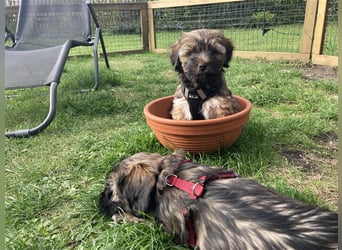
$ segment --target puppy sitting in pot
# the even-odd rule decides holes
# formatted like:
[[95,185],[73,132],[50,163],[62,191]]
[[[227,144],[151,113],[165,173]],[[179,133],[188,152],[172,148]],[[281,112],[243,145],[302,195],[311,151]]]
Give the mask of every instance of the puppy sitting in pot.
[[240,106],[233,96],[227,85],[224,75],[224,68],[228,68],[234,48],[232,42],[220,32],[215,30],[199,29],[187,33],[183,33],[177,42],[171,46],[169,54],[171,62],[179,76],[179,84],[176,90],[171,111],[171,118],[177,120],[190,120],[211,119],[230,115],[240,111]]

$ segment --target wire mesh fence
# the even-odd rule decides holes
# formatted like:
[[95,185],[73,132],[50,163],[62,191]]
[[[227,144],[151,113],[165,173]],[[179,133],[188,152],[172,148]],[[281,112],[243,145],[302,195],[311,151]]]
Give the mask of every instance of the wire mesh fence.
[[[179,36],[183,32],[189,31],[193,29],[203,28],[220,29],[227,37],[231,38],[237,51],[292,52],[296,53],[300,52],[301,47],[306,6],[307,0],[249,0],[228,2],[212,4],[204,4],[193,6],[185,6],[153,9],[153,21],[144,19],[142,9],[147,8],[147,0],[92,0],[99,22],[102,26],[107,52],[119,52],[145,50],[144,41],[145,31],[141,29],[148,22],[153,22],[154,26],[156,49],[167,49]],[[324,45],[322,50],[323,54],[338,56],[337,20],[338,10],[337,0],[328,0],[328,4],[325,29]],[[18,4],[18,0],[6,0],[6,25],[10,30],[15,31],[17,14],[13,6]],[[72,51],[73,55],[91,54],[90,49],[77,48]],[[171,1],[176,2],[182,3],[182,1]]]
[[226,36],[232,39],[237,50],[250,51],[299,52],[301,44],[301,39],[305,13],[305,1],[292,1],[291,9],[288,4],[281,4],[277,1],[268,1],[255,0],[251,1],[244,1],[205,5],[182,7],[169,8],[155,10],[154,19],[156,34],[156,40],[157,48],[167,48],[181,32],[201,28],[209,28],[222,30]]
[[107,51],[110,52],[121,51],[138,50],[142,50],[143,46],[141,30],[141,18],[139,10],[121,10],[107,9],[105,10],[100,10],[96,11],[97,16],[102,28]]
[[337,56],[338,54],[338,47],[337,43],[338,39],[338,5],[337,1],[333,0],[329,0],[328,3],[326,18],[325,28],[324,41],[323,45],[322,54],[326,55]]

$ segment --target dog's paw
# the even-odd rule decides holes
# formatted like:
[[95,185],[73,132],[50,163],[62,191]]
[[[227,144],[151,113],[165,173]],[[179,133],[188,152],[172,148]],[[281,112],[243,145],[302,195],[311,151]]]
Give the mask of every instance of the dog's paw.
[[227,96],[216,96],[214,97],[209,99],[205,102],[203,103],[201,112],[202,112],[204,118],[207,119],[212,119],[231,115],[238,112],[240,110],[240,106],[239,105],[233,97]]
[[175,97],[173,101],[172,109],[170,113],[173,120],[192,120],[192,116],[190,110],[187,100],[183,97],[181,97],[181,98]]
[[115,224],[116,223],[122,223],[127,222],[127,221],[135,224],[140,223],[145,221],[145,219],[136,217],[134,215],[128,214],[115,214],[111,217]]

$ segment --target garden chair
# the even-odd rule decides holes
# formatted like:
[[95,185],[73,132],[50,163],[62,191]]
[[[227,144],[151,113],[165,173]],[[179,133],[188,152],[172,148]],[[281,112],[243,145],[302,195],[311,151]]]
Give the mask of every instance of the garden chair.
[[[96,90],[99,85],[98,52],[98,46],[100,41],[105,62],[107,69],[109,65],[101,30],[93,8],[89,0],[69,0],[65,1],[47,0],[22,0],[19,9],[18,19],[14,45],[5,49],[5,88],[9,89],[30,88],[42,86],[48,86],[50,89],[50,104],[49,111],[45,119],[37,127],[6,132],[5,137],[27,137],[37,134],[48,126],[54,118],[56,111],[56,105],[57,89],[70,49],[77,46],[93,46],[95,74],[95,83],[93,89]],[[95,28],[95,36],[91,37],[91,21],[93,21]],[[6,32],[5,39],[9,39],[13,36],[6,27]]]

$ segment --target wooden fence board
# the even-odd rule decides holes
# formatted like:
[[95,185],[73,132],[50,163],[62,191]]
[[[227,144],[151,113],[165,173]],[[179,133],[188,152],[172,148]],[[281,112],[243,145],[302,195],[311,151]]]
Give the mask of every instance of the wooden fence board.
[[318,2],[318,0],[307,0],[306,10],[305,15],[304,23],[303,32],[302,38],[301,53],[306,54],[310,54],[311,52],[313,40],[314,28],[317,10]]
[[[303,62],[308,62],[309,60],[308,56],[309,55],[300,53],[284,52],[265,52],[245,51],[235,51],[233,55],[233,57],[237,57],[245,59],[263,59],[271,61],[275,61],[280,60],[289,61],[296,62],[294,61]],[[169,49],[156,49],[152,52],[157,53],[167,53]]]
[[317,16],[316,20],[314,36],[312,52],[312,54],[316,54],[317,55],[321,54],[322,50],[322,46],[323,46],[325,22],[326,17],[327,5],[328,4],[327,0],[320,0],[318,4]]
[[144,51],[148,51],[149,49],[149,38],[148,34],[149,34],[148,18],[148,11],[147,9],[143,9],[140,11],[141,25],[141,32],[142,36],[143,48]]
[[170,1],[165,0],[161,0],[159,1],[149,1],[148,4],[148,8],[154,9],[161,8],[177,7],[190,6],[198,5],[211,4],[218,3],[237,2],[241,2],[245,0],[190,0],[184,1],[180,0]]
[[97,10],[103,10],[101,11],[108,10],[106,11],[115,10],[140,10],[147,9],[147,4],[145,3],[93,3],[94,9]]
[[338,66],[338,58],[337,56],[319,55],[312,55],[312,63],[315,64],[320,65],[324,65],[336,67]]
[[149,47],[151,52],[154,52],[156,48],[156,39],[155,35],[154,20],[154,12],[153,8],[148,8],[148,14],[149,24],[148,22],[149,28],[149,37],[150,47]]
[[271,61],[276,61],[280,60],[287,61],[296,62],[296,61],[300,62],[304,62],[304,63],[309,61],[309,56],[306,54],[301,53],[281,52],[263,52],[243,51],[236,51],[235,53],[234,51],[234,56],[246,59],[265,59]]

